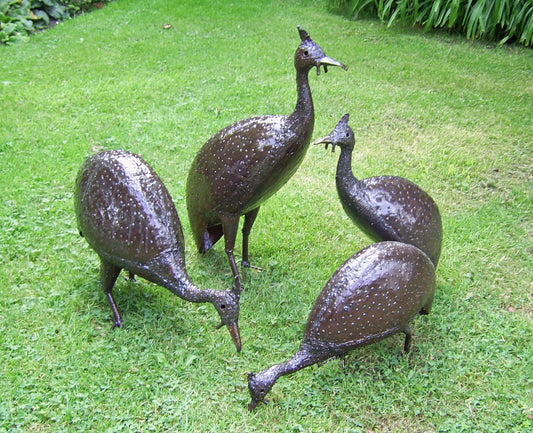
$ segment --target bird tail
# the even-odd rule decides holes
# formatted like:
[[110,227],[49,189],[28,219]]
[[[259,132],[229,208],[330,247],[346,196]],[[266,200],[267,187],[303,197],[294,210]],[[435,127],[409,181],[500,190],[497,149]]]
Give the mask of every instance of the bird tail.
[[198,248],[200,253],[205,253],[214,246],[219,239],[223,236],[223,232],[222,225],[215,225],[217,226],[208,227],[205,231],[201,240],[198,244]]

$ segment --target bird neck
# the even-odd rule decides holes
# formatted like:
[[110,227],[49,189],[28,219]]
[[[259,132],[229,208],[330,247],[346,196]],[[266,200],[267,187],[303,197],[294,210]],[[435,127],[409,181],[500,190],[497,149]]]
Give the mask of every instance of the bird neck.
[[187,301],[197,303],[210,302],[214,296],[214,291],[209,289],[201,290],[193,283],[186,270],[184,261],[180,254],[175,251],[169,250],[159,255],[151,261],[149,268],[151,269],[152,275],[151,281],[166,288],[179,297]]
[[306,347],[302,346],[293,356],[293,357],[286,362],[274,365],[263,371],[264,377],[268,377],[273,383],[282,376],[289,375],[307,367],[322,361],[327,358],[320,354],[309,351]]
[[352,170],[352,153],[353,149],[341,148],[341,153],[338,161],[336,175],[336,179],[337,187],[347,189],[355,185],[359,182],[355,177]]
[[291,117],[302,118],[302,120],[309,118],[314,125],[314,108],[311,91],[309,84],[308,76],[309,70],[305,69],[297,69],[297,101],[295,109]]
[[213,297],[213,290],[209,289],[199,289],[192,281],[185,271],[180,270],[180,272],[175,274],[175,278],[170,283],[167,287],[169,290],[181,298],[187,301],[197,303],[211,302]]

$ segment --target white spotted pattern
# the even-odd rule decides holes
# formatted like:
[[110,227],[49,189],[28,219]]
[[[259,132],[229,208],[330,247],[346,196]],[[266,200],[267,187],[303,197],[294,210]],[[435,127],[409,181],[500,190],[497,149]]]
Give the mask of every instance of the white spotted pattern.
[[336,271],[319,296],[309,318],[306,330],[306,339],[336,346],[355,346],[372,342],[403,330],[418,312],[432,302],[435,286],[434,267],[425,254],[411,245],[395,242],[381,242],[373,245],[361,251],[349,259]]
[[89,243],[97,252],[136,262],[146,262],[166,250],[172,249],[183,252],[183,237],[180,220],[170,194],[155,172],[139,156],[123,151],[109,151],[90,157],[83,166],[78,176],[76,194],[76,209],[80,229]]

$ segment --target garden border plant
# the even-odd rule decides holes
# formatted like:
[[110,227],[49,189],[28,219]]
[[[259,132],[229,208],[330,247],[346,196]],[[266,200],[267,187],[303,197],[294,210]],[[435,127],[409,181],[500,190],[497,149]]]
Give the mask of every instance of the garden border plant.
[[485,39],[502,43],[514,41],[529,47],[533,44],[533,2],[529,0],[385,0],[328,0],[330,7],[341,11],[349,17],[355,19],[366,17],[376,17],[389,26],[396,22],[406,23],[410,25],[422,26],[426,31],[433,29],[445,29],[453,33],[463,34],[469,39]]
[[95,8],[101,8],[105,2],[108,2],[112,0],[0,0],[0,44],[7,44],[27,39],[30,34],[40,30],[45,29],[54,25],[59,21],[67,19]]

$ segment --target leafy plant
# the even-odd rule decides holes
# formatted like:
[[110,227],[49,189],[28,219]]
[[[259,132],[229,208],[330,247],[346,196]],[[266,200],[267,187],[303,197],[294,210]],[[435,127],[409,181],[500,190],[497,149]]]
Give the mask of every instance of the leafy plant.
[[376,16],[382,21],[390,25],[397,21],[423,26],[426,31],[435,28],[443,28],[455,33],[460,33],[471,39],[483,39],[496,40],[502,43],[512,40],[528,46],[533,44],[533,1],[529,0],[329,0],[330,7],[341,10],[351,18],[356,19],[369,16]]
[[49,26],[51,19],[59,20],[69,18],[69,14],[66,6],[57,1],[51,0],[31,0],[31,14],[36,29],[45,28]]
[[29,0],[0,0],[0,43],[5,42],[12,42],[23,39],[27,34],[33,30],[33,23],[30,18],[30,4]]
[[69,18],[76,14],[92,8],[92,6],[103,2],[95,0],[0,0],[0,44],[5,43],[12,43],[18,41],[27,39],[28,35],[38,30],[48,28],[52,23]]

